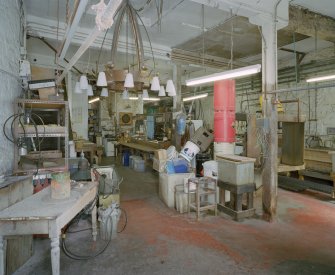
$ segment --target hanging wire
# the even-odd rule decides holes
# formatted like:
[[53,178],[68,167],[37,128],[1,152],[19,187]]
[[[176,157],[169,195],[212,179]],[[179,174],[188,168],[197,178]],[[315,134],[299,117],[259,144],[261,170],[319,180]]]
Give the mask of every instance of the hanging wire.
[[[149,42],[150,48],[152,54],[153,62],[153,68],[154,66],[153,70],[155,71],[156,67],[156,64],[153,50],[151,40],[147,30],[145,26],[143,21],[137,11],[135,9],[135,12],[138,18],[142,24],[142,25],[144,29]],[[151,75],[151,72],[150,73]]]

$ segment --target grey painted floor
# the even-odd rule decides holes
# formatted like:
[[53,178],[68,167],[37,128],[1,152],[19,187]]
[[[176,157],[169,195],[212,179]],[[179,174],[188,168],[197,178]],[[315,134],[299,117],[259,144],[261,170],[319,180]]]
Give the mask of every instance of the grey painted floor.
[[[237,223],[223,213],[216,217],[208,215],[196,222],[193,214],[180,214],[173,209],[167,208],[158,197],[158,174],[152,171],[140,173],[124,167],[119,167],[118,171],[125,179],[121,186],[121,207],[128,212],[128,224],[125,230],[114,239],[103,254],[91,260],[81,261],[70,259],[61,251],[61,274],[218,274],[335,274],[335,205],[329,202],[330,198],[314,192],[295,193],[279,189],[278,218],[273,223],[267,223],[260,218],[261,206],[259,195],[256,199],[257,217]],[[35,255],[15,273],[16,275],[27,274],[51,274],[49,239],[35,239]],[[89,230],[74,234],[67,234],[68,246],[74,251],[81,254],[92,253],[105,244],[100,239],[96,244],[91,241]],[[82,220],[71,230],[89,228],[89,220]]]

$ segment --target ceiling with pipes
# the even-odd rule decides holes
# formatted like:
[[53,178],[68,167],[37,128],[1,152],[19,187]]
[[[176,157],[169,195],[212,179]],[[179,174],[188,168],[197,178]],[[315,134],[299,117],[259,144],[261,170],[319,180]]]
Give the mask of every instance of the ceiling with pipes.
[[[171,65],[176,62],[183,65],[185,74],[203,71],[205,67],[207,72],[213,71],[231,66],[242,66],[261,62],[261,48],[262,40],[259,27],[250,23],[246,17],[236,15],[232,9],[230,12],[207,5],[202,5],[200,0],[131,0],[139,18],[140,30],[144,46],[145,63],[149,69],[153,68],[153,53],[156,60],[156,68],[163,75],[171,74]],[[291,0],[289,11],[289,25],[278,31],[278,61],[279,67],[292,66],[295,61],[302,64],[311,60],[303,58],[310,53],[324,54],[327,58],[334,57],[335,27],[335,8],[333,0]],[[30,59],[43,66],[43,56],[51,54],[50,48],[37,39],[41,37],[56,49],[60,48],[76,0],[31,0],[25,2],[28,16],[27,20],[28,34],[31,38],[27,44]],[[82,71],[91,62],[100,59],[96,69],[110,59],[110,52],[114,28],[101,33],[96,40],[76,64]],[[65,57],[70,59],[95,26],[95,14],[91,8],[99,0],[89,0]],[[124,20],[119,42],[117,59],[119,66],[127,67],[131,63],[136,63],[133,42],[128,32],[127,20]],[[258,0],[254,4],[260,6],[266,2]]]

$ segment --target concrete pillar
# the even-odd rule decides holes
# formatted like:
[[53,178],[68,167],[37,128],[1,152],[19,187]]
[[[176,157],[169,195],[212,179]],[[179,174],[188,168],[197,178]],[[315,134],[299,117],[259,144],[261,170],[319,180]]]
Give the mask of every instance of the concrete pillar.
[[278,181],[277,172],[277,154],[278,148],[277,125],[278,120],[277,115],[277,110],[276,105],[272,103],[274,99],[272,95],[267,95],[267,92],[275,90],[277,83],[277,32],[274,20],[273,21],[262,25],[263,42],[262,43],[262,79],[263,101],[262,110],[266,123],[264,123],[264,133],[266,136],[267,143],[264,159],[264,165],[262,174],[263,190],[263,196],[262,196],[264,216],[267,220],[271,221],[275,218],[277,203],[277,185]]

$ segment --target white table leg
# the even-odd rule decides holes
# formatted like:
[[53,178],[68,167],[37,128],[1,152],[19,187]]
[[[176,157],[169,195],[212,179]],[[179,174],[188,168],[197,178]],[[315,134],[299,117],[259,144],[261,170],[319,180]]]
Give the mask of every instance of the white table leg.
[[4,237],[2,236],[0,236],[0,275],[4,275],[5,273],[4,252]]
[[92,231],[93,241],[96,241],[97,235],[97,209],[96,204],[92,210],[91,214],[92,222]]
[[54,275],[59,275],[60,273],[60,252],[59,241],[59,237],[54,237],[56,238],[51,238],[51,255],[52,273]]

